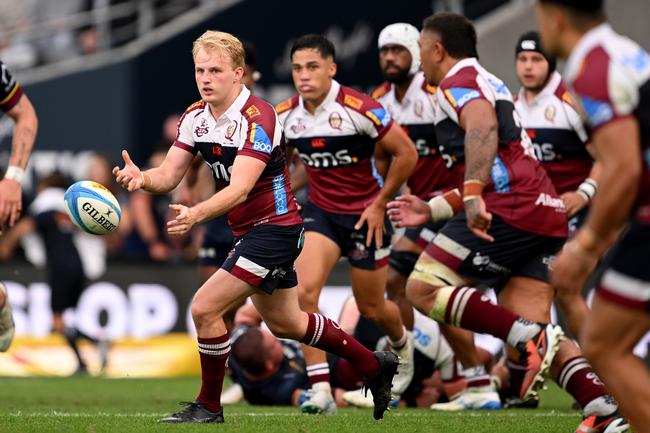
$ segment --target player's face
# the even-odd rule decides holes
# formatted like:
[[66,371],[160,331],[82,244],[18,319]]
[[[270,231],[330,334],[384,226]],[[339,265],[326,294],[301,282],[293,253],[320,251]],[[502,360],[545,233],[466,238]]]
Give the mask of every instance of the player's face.
[[200,49],[197,53],[194,59],[195,67],[195,80],[202,99],[206,102],[212,104],[221,104],[233,90],[234,87],[240,84],[243,74],[243,67],[238,67],[234,68],[231,59],[227,56],[215,50],[208,51],[204,49]]
[[303,49],[295,52],[292,57],[292,78],[297,91],[303,99],[310,101],[318,101],[325,97],[331,86],[331,82],[336,72],[336,65],[331,57],[323,58],[320,52],[315,49]]
[[278,364],[283,360],[284,354],[282,345],[278,339],[269,332],[263,331],[263,349],[268,356],[268,360],[274,365]]
[[542,46],[544,47],[545,52],[554,57],[565,58],[567,54],[561,42],[562,29],[567,19],[560,9],[553,5],[549,4],[542,4],[538,1],[535,7]]
[[424,73],[428,83],[437,86],[442,79],[441,74],[441,69],[440,65],[444,57],[442,47],[439,36],[433,32],[423,30],[418,40],[418,44],[420,49],[421,63],[421,67]]
[[386,80],[393,83],[401,83],[407,81],[412,59],[410,53],[404,46],[393,44],[389,44],[384,46],[380,49],[379,56],[380,67]]
[[522,51],[517,55],[516,62],[516,70],[517,76],[522,86],[526,89],[532,91],[538,91],[542,89],[545,84],[549,71],[549,65],[544,56],[540,53],[529,51]]

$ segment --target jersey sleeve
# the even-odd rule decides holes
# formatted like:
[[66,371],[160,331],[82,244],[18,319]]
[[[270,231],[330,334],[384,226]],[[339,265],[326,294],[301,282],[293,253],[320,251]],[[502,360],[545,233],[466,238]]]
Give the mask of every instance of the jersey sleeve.
[[343,105],[354,114],[353,117],[358,118],[357,126],[360,134],[364,134],[369,136],[377,141],[381,140],[385,134],[389,131],[394,122],[391,116],[385,108],[377,101],[371,97],[362,93],[346,87],[339,96]]
[[188,107],[179,121],[177,128],[177,135],[173,146],[180,148],[194,154],[196,154],[198,150],[195,146],[193,135],[193,120],[197,113],[204,108],[205,104],[203,101],[199,101]]
[[23,94],[23,91],[20,85],[3,62],[0,61],[0,109],[5,112],[11,110],[18,102]]
[[621,119],[631,116],[639,96],[634,81],[627,76],[623,68],[611,61],[607,53],[601,48],[597,48],[587,55],[580,73],[573,82],[573,88],[583,110],[587,124],[593,132],[604,126]]
[[282,133],[276,112],[269,104],[260,101],[251,104],[244,108],[244,116],[248,123],[247,127],[245,140],[242,146],[238,151],[238,155],[242,155],[252,157],[268,163],[274,150],[281,145]]
[[466,67],[441,82],[438,94],[438,101],[440,105],[449,117],[459,122],[462,111],[471,101],[483,99],[487,101],[494,106],[495,102],[493,97],[489,91],[487,84],[482,83],[483,79],[479,77],[477,71],[471,67]]

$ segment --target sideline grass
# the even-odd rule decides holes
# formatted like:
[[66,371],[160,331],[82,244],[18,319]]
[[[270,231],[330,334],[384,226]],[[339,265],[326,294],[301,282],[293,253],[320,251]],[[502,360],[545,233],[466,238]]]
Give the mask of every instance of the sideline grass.
[[178,409],[177,402],[192,399],[198,388],[198,378],[174,379],[103,379],[75,377],[71,378],[0,378],[0,432],[32,433],[55,432],[123,432],[127,433],[154,432],[203,432],[207,431],[280,433],[289,432],[315,433],[346,432],[363,433],[367,432],[516,433],[554,433],[573,432],[581,419],[579,412],[570,409],[572,399],[554,385],[549,385],[549,390],[542,393],[542,404],[539,410],[509,410],[448,414],[435,413],[425,409],[399,409],[386,414],[384,420],[377,422],[373,420],[370,410],[352,409],[340,409],[337,416],[308,416],[299,414],[296,409],[242,405],[226,407],[226,425],[161,425],[156,422],[158,418]]

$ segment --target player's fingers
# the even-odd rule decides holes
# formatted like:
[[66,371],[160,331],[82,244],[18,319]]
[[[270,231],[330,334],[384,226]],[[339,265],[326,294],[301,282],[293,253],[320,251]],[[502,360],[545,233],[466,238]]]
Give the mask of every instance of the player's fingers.
[[367,218],[364,213],[362,215],[359,220],[354,226],[355,230],[358,230],[362,228],[367,219]]
[[375,244],[377,249],[379,249],[382,247],[383,241],[384,228],[382,224],[375,232]]
[[17,204],[13,206],[14,207],[10,210],[9,219],[9,226],[12,228],[19,218],[21,213],[20,204]]
[[170,204],[169,207],[172,210],[177,213],[176,218],[178,219],[182,212],[186,207],[180,204]]
[[124,160],[127,164],[133,164],[133,163],[127,150],[122,150],[122,156]]
[[120,170],[118,166],[115,166],[112,171],[113,175],[117,176],[119,174]]

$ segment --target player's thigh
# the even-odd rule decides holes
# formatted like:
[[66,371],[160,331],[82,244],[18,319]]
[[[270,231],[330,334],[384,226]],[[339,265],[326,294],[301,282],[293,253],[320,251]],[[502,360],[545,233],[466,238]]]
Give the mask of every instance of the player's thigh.
[[298,277],[300,298],[306,302],[317,302],[319,294],[329,275],[339,259],[341,252],[340,248],[333,240],[321,233],[312,231],[306,231],[303,249],[295,262],[295,266]]
[[195,318],[209,314],[221,316],[231,308],[239,303],[245,298],[255,292],[255,288],[249,284],[234,276],[223,269],[219,269],[199,288],[194,297],[192,303],[192,314]]
[[627,307],[610,301],[596,294],[593,301],[591,309],[588,313],[582,332],[581,343],[586,356],[590,359],[606,356],[615,357],[625,353],[631,353],[634,347],[638,342],[650,329],[650,315],[647,311]]
[[550,322],[551,318],[551,309],[554,293],[551,285],[547,282],[537,279],[520,276],[516,276],[509,279],[498,295],[499,304],[517,315],[521,316],[526,319],[537,322],[546,323]]
[[412,273],[408,279],[406,289],[406,295],[416,308],[424,314],[429,314],[433,306],[438,289],[442,287],[453,286],[465,286],[471,282],[461,276],[452,269],[434,258],[424,250],[420,255]]

